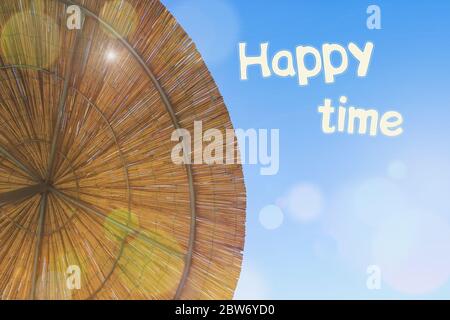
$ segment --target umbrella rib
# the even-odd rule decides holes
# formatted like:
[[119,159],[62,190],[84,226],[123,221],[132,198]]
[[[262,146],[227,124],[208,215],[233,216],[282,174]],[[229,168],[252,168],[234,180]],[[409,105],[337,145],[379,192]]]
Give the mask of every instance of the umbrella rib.
[[6,158],[17,166],[30,176],[34,181],[38,181],[40,180],[38,176],[32,171],[29,169],[18,160],[5,149],[4,148],[0,146],[0,155],[1,155]]
[[54,129],[48,166],[46,181],[47,184],[51,182],[53,174],[54,169],[54,165],[56,154],[57,145],[59,138],[59,132],[61,129],[61,125],[67,101],[68,94],[69,90],[70,79],[72,72],[73,67],[75,60],[75,52],[79,42],[81,34],[82,29],[84,25],[83,23],[81,29],[77,30],[76,37],[69,60],[69,64],[67,68],[64,80],[63,91],[61,95],[58,107],[58,111],[56,123]]
[[44,236],[45,218],[45,213],[47,205],[47,198],[48,196],[47,191],[42,195],[39,211],[39,223],[37,233],[37,241],[34,258],[32,278],[32,286],[30,294],[32,300],[36,300],[36,293],[37,275],[38,271],[39,259],[41,253],[42,247],[42,241]]
[[12,191],[0,194],[0,207],[26,199],[30,198],[46,189],[44,184],[40,184],[38,185],[37,185],[26,187]]
[[173,249],[168,246],[147,236],[140,231],[132,228],[116,220],[109,217],[81,200],[72,197],[50,186],[50,191],[59,196],[68,202],[69,202],[83,210],[91,213],[101,218],[106,219],[117,227],[121,229],[127,233],[133,235],[137,235],[143,240],[147,243],[157,247],[162,250],[169,254],[174,255],[180,258],[184,258],[186,256],[184,254]]
[[[75,41],[69,60],[64,81],[63,90],[59,101],[57,118],[54,129],[49,160],[45,185],[49,185],[51,182],[54,169],[54,165],[56,154],[56,150],[62,121],[66,105],[69,88],[70,78],[75,59],[75,51],[81,35],[81,30],[77,30]],[[45,191],[42,197],[40,207],[38,233],[38,240],[35,253],[33,269],[31,295],[32,300],[35,300],[36,292],[37,270],[42,247],[42,242],[44,235],[45,219],[48,196],[48,191]]]
[[[145,71],[147,75],[150,79],[158,92],[172,120],[173,125],[177,129],[181,129],[181,127],[171,102],[161,84],[155,75],[140,55],[126,39],[120,34],[108,23],[96,14],[84,6],[79,4],[78,1],[68,0],[56,0],[69,5],[76,5],[87,15],[95,19],[114,35],[126,48],[130,53],[138,62]],[[197,218],[196,209],[196,199],[194,182],[192,166],[187,163],[186,168],[190,193],[190,201],[191,221],[189,237],[188,250],[185,260],[185,267],[177,291],[175,295],[175,299],[179,299],[186,284],[191,269],[196,237],[196,222]]]

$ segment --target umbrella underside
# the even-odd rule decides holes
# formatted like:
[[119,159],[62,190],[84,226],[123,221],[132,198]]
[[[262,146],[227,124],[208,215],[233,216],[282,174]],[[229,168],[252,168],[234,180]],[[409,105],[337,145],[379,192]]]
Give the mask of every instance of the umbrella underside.
[[[0,299],[232,299],[241,267],[244,238],[246,197],[242,169],[239,165],[175,165],[171,159],[173,131],[182,128],[193,131],[194,121],[203,121],[203,131],[214,127],[224,132],[232,126],[227,110],[216,86],[194,45],[160,1],[87,0],[83,1],[49,0],[2,0],[0,7]],[[79,5],[83,17],[80,29],[67,29],[67,7]]]

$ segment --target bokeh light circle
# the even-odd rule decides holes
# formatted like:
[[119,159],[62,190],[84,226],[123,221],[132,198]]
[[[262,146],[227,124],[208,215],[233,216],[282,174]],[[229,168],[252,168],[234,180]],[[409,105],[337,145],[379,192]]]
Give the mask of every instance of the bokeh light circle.
[[[60,28],[54,19],[43,14],[34,13],[30,11],[18,12],[10,18],[4,26],[1,32],[0,43],[2,57],[9,65],[25,65],[34,66],[42,68],[48,68],[57,60],[61,52],[61,43]],[[36,50],[36,48],[41,48],[41,50]]]
[[265,229],[270,230],[274,230],[280,228],[283,223],[284,219],[284,215],[282,211],[278,206],[272,205],[268,205],[261,210],[259,216],[259,220],[261,224]]

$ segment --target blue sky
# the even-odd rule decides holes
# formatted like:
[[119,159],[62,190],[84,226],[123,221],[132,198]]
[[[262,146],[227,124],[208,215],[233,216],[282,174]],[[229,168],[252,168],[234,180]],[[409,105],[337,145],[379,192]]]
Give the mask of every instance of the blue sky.
[[[448,298],[450,294],[450,219],[450,209],[446,202],[450,189],[450,149],[448,145],[450,108],[449,73],[450,1],[324,1],[188,0],[162,0],[194,40],[208,65],[224,97],[236,128],[281,129],[280,172],[275,176],[260,176],[259,166],[245,166],[245,173],[248,192],[248,220],[244,268],[236,298],[300,299],[327,298],[347,299],[418,298]],[[325,43],[338,43],[345,46],[352,41],[362,47],[367,41],[373,41],[375,48],[367,78],[355,77],[357,63],[350,62],[349,70],[333,84],[325,84],[322,76],[312,79],[308,87],[300,87],[295,79],[278,77],[262,78],[258,69],[251,69],[248,81],[240,81],[238,43],[244,41],[255,54],[262,42],[270,42],[270,56],[283,49],[294,52],[297,45],[309,45],[319,48]],[[400,111],[404,118],[404,134],[396,138],[323,134],[317,107],[327,98],[337,101],[342,94],[349,98],[349,104],[364,108],[374,108],[382,113],[392,110]],[[382,30],[368,30],[366,26],[366,9],[371,4],[380,5],[382,12]],[[383,284],[380,290],[368,290],[367,285],[367,266],[379,265]],[[271,219],[271,213],[284,219],[275,230],[268,230],[261,221],[261,210],[268,206],[266,218]],[[305,220],[305,211],[313,214]],[[275,205],[280,211],[272,212]]]

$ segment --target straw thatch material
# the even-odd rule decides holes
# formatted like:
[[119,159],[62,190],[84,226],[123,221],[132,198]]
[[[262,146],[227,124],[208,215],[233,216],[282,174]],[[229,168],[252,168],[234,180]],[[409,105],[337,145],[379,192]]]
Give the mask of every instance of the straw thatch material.
[[[159,1],[147,0],[1,0],[0,8],[0,299],[232,299],[241,267],[245,228],[245,190],[241,165],[204,165],[180,166],[173,164],[171,135],[177,127],[193,131],[194,121],[203,121],[203,131],[214,128],[224,131],[233,128],[224,102],[210,74],[191,40]],[[67,7],[74,4],[82,8],[84,20],[80,31],[66,29]],[[73,290],[66,282],[78,271],[72,266],[77,266],[81,272],[81,288]]]

